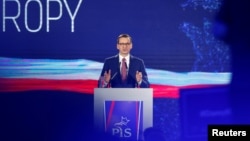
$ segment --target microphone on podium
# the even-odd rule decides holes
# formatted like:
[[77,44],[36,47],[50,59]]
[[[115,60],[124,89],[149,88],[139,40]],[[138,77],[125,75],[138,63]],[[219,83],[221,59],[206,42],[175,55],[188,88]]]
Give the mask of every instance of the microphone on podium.
[[117,73],[116,71],[114,74],[110,79],[108,83],[108,88],[109,88],[113,87],[111,85],[112,80],[116,77]]

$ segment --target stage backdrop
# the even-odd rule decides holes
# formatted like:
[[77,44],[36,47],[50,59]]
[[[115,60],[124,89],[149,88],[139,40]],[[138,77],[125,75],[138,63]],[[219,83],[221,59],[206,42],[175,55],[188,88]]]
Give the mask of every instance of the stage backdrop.
[[[145,63],[150,83],[154,93],[154,98],[170,98],[177,99],[179,96],[179,88],[191,88],[210,87],[220,85],[226,85],[230,83],[231,77],[230,62],[231,58],[229,48],[222,42],[216,39],[212,34],[214,17],[221,4],[221,0],[110,0],[1,0],[0,9],[0,92],[24,92],[32,90],[56,90],[86,94],[92,94],[97,85],[97,81],[101,72],[104,58],[117,54],[116,43],[117,36],[122,33],[127,33],[131,35],[133,39],[133,45],[132,54],[143,59]],[[169,112],[177,115],[176,110],[171,108]],[[155,111],[160,110],[156,108]]]
[[[63,89],[88,93],[93,93],[93,88],[97,86],[97,81],[105,58],[117,53],[116,44],[116,39],[119,34],[124,33],[130,34],[133,38],[133,45],[132,54],[142,58],[145,62],[152,87],[155,88],[154,92],[155,96],[163,94],[162,89],[191,86],[226,84],[230,82],[231,75],[230,70],[230,57],[229,48],[220,41],[215,38],[212,33],[214,16],[222,3],[219,1],[170,0],[140,1],[128,0],[124,1],[118,0],[38,0],[1,0],[0,11],[1,9],[1,20],[0,65],[1,91],[14,91],[34,89]],[[54,82],[56,81],[65,81],[63,86]],[[23,87],[14,87],[16,85],[26,83]],[[172,93],[175,98],[177,94]]]

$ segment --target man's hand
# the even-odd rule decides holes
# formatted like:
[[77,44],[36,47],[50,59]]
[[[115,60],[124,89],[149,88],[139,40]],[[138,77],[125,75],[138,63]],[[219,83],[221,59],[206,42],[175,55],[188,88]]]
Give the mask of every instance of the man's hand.
[[104,79],[106,83],[110,83],[109,82],[111,78],[111,70],[107,71],[105,71],[104,74]]
[[136,71],[136,79],[137,83],[141,83],[142,79],[142,73],[138,71]]

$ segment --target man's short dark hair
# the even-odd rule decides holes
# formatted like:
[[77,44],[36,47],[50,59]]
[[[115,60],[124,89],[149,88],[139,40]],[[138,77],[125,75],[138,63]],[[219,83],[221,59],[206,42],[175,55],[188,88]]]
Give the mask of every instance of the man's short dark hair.
[[119,43],[119,39],[122,38],[129,38],[131,43],[132,43],[132,37],[128,34],[120,34],[117,39],[117,45]]

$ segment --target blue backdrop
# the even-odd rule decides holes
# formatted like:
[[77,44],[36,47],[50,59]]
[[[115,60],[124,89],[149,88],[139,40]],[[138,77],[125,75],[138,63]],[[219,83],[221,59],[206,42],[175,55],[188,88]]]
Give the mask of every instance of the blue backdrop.
[[[206,0],[202,1],[192,0],[1,0],[0,7],[0,90],[7,90],[16,89],[14,93],[4,91],[0,98],[4,115],[0,125],[4,130],[5,137],[11,140],[19,139],[30,140],[46,139],[51,140],[77,140],[84,137],[81,133],[86,130],[86,122],[90,126],[92,115],[92,95],[88,95],[88,90],[82,95],[72,92],[67,88],[63,91],[50,91],[50,87],[61,84],[66,87],[69,82],[46,81],[48,90],[43,91],[41,84],[45,85],[44,81],[36,81],[36,78],[54,80],[63,79],[70,80],[82,79],[88,81],[83,84],[77,81],[73,84],[84,90],[91,84],[90,90],[96,83],[88,80],[96,81],[100,73],[102,64],[105,58],[117,53],[116,44],[116,38],[120,33],[129,33],[133,39],[133,45],[132,54],[143,59],[148,70],[150,83],[158,85],[183,87],[204,84],[228,84],[230,80],[231,68],[230,63],[231,57],[229,48],[223,42],[216,39],[213,35],[213,25],[214,17],[221,4],[221,0]],[[154,125],[163,129],[169,140],[176,141],[180,139],[180,121],[178,97],[164,99],[154,98]],[[32,78],[33,82],[19,80],[19,78]],[[27,88],[30,84],[35,90]],[[12,82],[16,77],[19,81]],[[21,83],[24,89],[19,85],[13,85]],[[90,117],[84,121],[81,118]],[[16,134],[11,139],[9,135]],[[162,94],[161,88],[158,93]],[[33,129],[39,127],[38,131]],[[173,91],[172,87],[168,90]]]
[[34,58],[78,59],[80,58],[89,59],[96,61],[103,62],[104,58],[117,53],[116,46],[116,37],[121,33],[125,33],[132,34],[134,46],[132,53],[144,59],[147,67],[152,68],[180,72],[194,71],[217,72],[226,72],[230,71],[230,55],[228,49],[220,42],[215,39],[211,34],[213,18],[220,5],[220,1],[203,1],[199,2],[190,0],[185,1],[183,0],[158,0],[154,1],[130,0],[123,1],[111,0],[102,1],[98,0],[53,0],[36,0],[30,1],[26,0],[22,1],[16,0],[12,1],[6,0],[2,0],[1,5],[1,11],[3,11],[5,16],[1,16],[1,49],[0,56],[9,57]]

